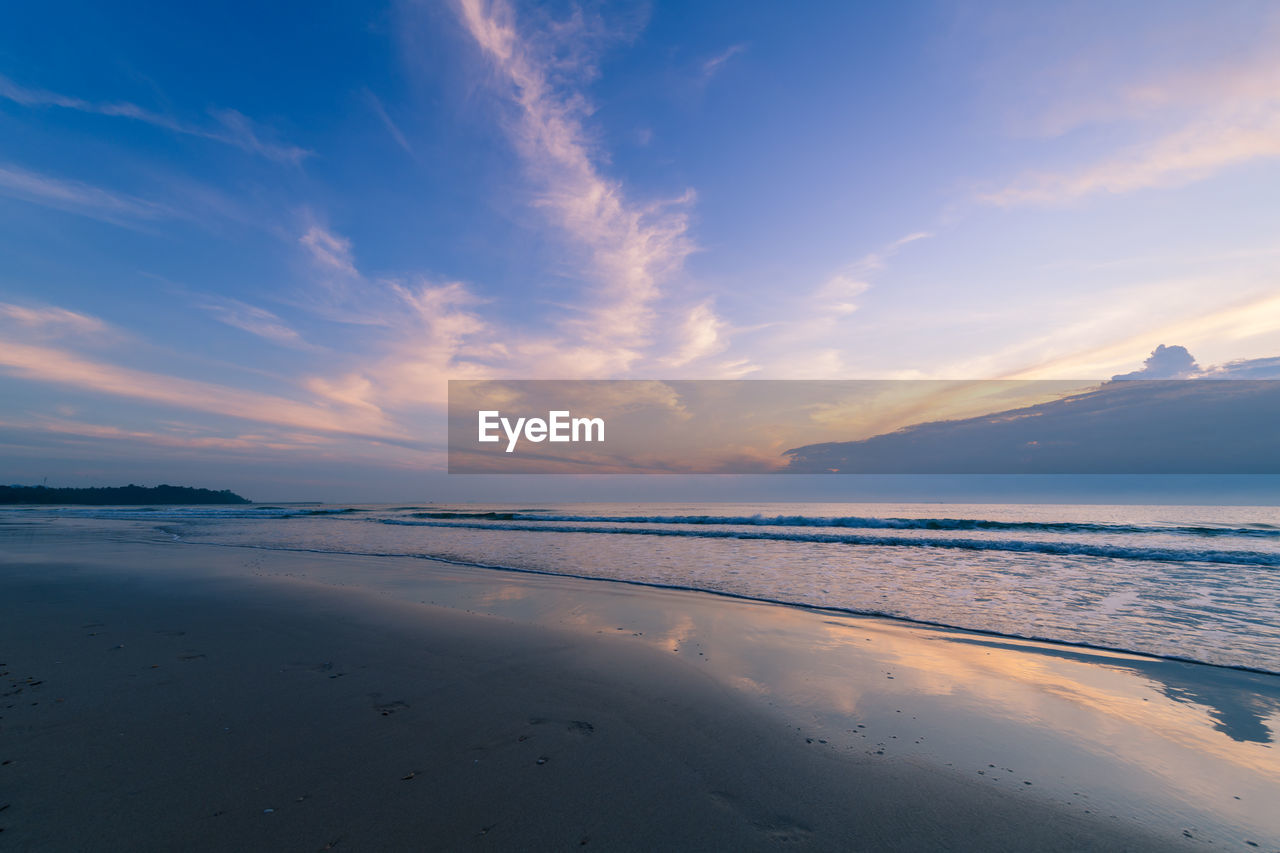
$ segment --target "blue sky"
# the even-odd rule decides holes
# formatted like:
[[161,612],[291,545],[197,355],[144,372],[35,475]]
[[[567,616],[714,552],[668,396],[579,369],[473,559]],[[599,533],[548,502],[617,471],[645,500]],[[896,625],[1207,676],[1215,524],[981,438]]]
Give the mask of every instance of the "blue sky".
[[442,404],[448,378],[1095,378],[1135,370],[1158,344],[1187,346],[1203,367],[1280,356],[1280,10],[1272,3],[690,3],[544,4],[454,0],[439,3],[218,5],[27,4],[9,11],[0,39],[0,465],[3,481],[104,485],[131,478],[237,488],[266,497],[412,497],[422,482],[445,491]]

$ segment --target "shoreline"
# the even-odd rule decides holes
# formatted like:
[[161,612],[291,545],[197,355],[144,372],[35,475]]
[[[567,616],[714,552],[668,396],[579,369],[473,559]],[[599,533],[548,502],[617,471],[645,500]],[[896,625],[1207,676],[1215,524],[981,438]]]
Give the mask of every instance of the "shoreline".
[[1215,668],[1280,678],[1280,671],[1241,664],[1216,663],[1199,659],[1055,638],[1008,633],[892,614],[885,612],[817,605],[701,587],[613,577],[596,576],[483,563],[439,556],[407,554],[379,554],[370,552],[342,551],[228,543],[187,541],[165,529],[166,534],[175,536],[175,543],[192,546],[235,548],[308,554],[421,560],[458,567],[571,579],[589,582],[621,584],[660,590],[688,592],[740,601],[804,610],[820,614],[869,618],[914,626],[943,629],[999,639],[1025,641],[1088,651],[1109,652],[1162,661]]
[[[253,549],[252,556],[144,539],[150,525],[48,524],[2,534],[4,687],[41,695],[40,705],[0,709],[7,751],[23,753],[0,776],[10,808],[0,813],[1,840],[51,849],[133,849],[163,846],[161,835],[188,847],[267,846],[282,849],[359,849],[471,848],[865,849],[1167,849],[1278,844],[1276,818],[1264,813],[1280,786],[1280,771],[1270,753],[1276,713],[1241,713],[1275,698],[1238,671],[676,590],[598,583],[557,575],[473,570],[415,559]],[[70,809],[85,833],[114,826],[115,840],[37,838]],[[284,806],[258,804],[254,784],[301,788]],[[236,718],[232,731],[257,731],[248,745],[218,739],[217,713]],[[104,766],[135,766],[143,787],[116,789]],[[638,801],[672,817],[658,827],[633,818]],[[474,759],[496,771],[483,780],[459,776]],[[132,735],[116,745],[103,734],[122,725]],[[43,683],[13,688],[24,677]]]

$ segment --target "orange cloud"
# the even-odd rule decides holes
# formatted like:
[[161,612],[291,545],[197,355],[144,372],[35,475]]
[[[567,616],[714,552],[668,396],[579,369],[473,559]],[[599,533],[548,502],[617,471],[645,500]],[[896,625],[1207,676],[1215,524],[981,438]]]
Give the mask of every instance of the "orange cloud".
[[404,439],[409,437],[375,408],[359,407],[332,408],[316,406],[266,394],[90,361],[67,350],[0,341],[0,367],[12,376],[39,381],[63,384],[94,392],[142,400],[249,420],[329,433]]

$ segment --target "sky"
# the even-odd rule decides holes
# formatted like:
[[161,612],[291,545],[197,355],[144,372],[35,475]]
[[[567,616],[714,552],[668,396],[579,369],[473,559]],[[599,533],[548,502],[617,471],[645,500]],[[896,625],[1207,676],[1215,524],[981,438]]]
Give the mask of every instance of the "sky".
[[1140,370],[1157,346],[1183,347],[1204,371],[1280,355],[1280,8],[1271,2],[985,3],[543,3],[443,0],[439,2],[220,4],[24,4],[7,11],[0,54],[0,481],[73,485],[172,482],[228,489],[263,499],[493,498],[495,486],[444,474],[446,380],[494,378],[761,379],[1101,379]]

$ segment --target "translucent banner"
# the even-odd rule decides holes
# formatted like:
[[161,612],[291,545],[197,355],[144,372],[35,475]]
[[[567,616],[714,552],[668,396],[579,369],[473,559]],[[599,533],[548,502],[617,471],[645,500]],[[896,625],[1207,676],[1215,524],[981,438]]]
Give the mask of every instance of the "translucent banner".
[[971,380],[454,380],[449,382],[449,472],[453,474],[704,474],[709,473],[954,474],[1280,474],[1280,380]]

